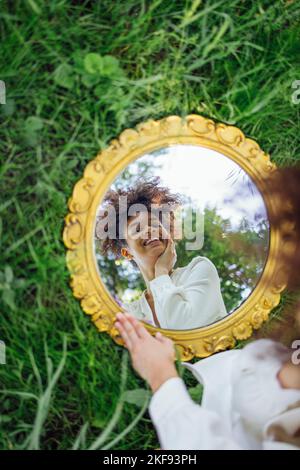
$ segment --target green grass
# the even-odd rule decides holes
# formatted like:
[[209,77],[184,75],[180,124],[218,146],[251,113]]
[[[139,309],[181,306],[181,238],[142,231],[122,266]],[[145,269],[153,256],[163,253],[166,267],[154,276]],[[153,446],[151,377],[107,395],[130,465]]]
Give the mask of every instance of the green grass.
[[[257,140],[279,166],[299,161],[300,106],[292,103],[292,82],[300,77],[300,58],[299,32],[300,6],[298,1],[168,1],[156,0],[150,2],[130,0],[115,2],[109,0],[81,3],[61,0],[1,2],[0,21],[1,46],[0,79],[6,81],[7,105],[0,105],[1,191],[0,213],[1,245],[0,337],[7,345],[7,365],[0,365],[0,449],[32,448],[53,449],[83,448],[150,449],[160,446],[145,406],[149,397],[144,382],[132,371],[126,350],[115,345],[107,334],[99,335],[71,293],[62,239],[63,219],[67,212],[67,201],[87,162],[124,129],[150,118],[156,119],[172,114],[196,113],[240,127],[247,135]],[[110,56],[101,69],[100,58],[90,53]],[[124,395],[121,391],[143,389],[137,395]],[[191,386],[197,384],[189,375],[186,382]]]

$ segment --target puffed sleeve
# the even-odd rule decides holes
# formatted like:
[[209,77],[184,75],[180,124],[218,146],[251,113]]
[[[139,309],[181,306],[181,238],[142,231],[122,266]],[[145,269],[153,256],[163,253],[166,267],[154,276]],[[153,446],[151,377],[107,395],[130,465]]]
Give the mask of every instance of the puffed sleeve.
[[165,274],[157,277],[150,281],[150,288],[153,295],[155,309],[157,317],[162,328],[176,329],[181,328],[187,329],[200,327],[211,323],[222,318],[227,315],[220,288],[220,281],[217,270],[212,262],[208,259],[204,257],[197,257],[192,266],[188,271],[184,281],[182,285],[176,286],[169,275]]
[[156,392],[152,395],[148,408],[151,419],[157,433],[161,448],[165,450],[242,450],[240,446],[230,437],[226,431],[221,418],[213,411],[205,409],[193,401],[189,394],[183,381],[180,377],[172,377],[162,384]]

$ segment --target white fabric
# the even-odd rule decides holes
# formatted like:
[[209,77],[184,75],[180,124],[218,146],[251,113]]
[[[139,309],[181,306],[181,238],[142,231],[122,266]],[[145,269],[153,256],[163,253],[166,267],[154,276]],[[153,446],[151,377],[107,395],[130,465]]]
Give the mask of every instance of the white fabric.
[[182,362],[183,366],[189,369],[204,388],[201,406],[195,403],[190,396],[181,377],[173,377],[162,384],[152,397],[149,406],[149,413],[157,432],[161,447],[165,450],[253,449],[300,449],[290,444],[274,441],[268,431],[271,425],[279,423],[291,436],[300,426],[300,407],[286,412],[287,407],[300,400],[300,390],[281,388],[276,376],[281,366],[290,357],[288,349],[271,340],[263,339],[248,344],[244,349],[222,352],[193,364]]
[[[149,282],[154,301],[155,311],[161,328],[168,329],[190,329],[208,325],[225,317],[227,314],[220,288],[220,281],[217,270],[212,262],[207,257],[197,256],[186,266],[175,269],[170,275],[160,275]],[[139,299],[131,303],[124,304],[124,308],[130,312],[137,318],[152,324],[155,326],[152,311],[146,299],[145,290]]]

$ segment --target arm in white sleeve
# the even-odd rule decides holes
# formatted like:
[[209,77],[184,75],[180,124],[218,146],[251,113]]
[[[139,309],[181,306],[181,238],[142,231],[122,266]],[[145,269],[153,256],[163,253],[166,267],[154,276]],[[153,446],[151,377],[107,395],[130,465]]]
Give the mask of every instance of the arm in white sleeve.
[[169,275],[165,274],[157,277],[150,281],[150,288],[153,295],[155,309],[157,317],[162,328],[177,329],[185,328],[183,329],[195,328],[203,326],[218,320],[227,314],[220,289],[220,280],[216,269],[212,262],[205,258],[200,258],[191,269],[183,285],[176,286]]
[[153,395],[150,401],[148,410],[153,424],[157,433],[161,448],[166,450],[243,450],[232,437],[228,433],[221,418],[213,411],[205,409],[193,401],[188,392],[183,381],[180,377],[172,377],[162,384],[159,388]]

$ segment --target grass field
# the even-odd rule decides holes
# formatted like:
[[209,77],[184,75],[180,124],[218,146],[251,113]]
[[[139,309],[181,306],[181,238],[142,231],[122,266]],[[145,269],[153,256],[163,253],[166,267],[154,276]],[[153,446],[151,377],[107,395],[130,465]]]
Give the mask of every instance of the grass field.
[[[150,118],[196,113],[240,127],[246,134],[256,140],[278,165],[293,164],[300,160],[300,105],[292,102],[293,82],[300,79],[300,3],[296,1],[250,1],[218,0],[202,1],[130,0],[114,2],[110,0],[77,2],[61,0],[15,0],[0,3],[0,28],[1,40],[0,79],[6,83],[6,105],[0,105],[1,190],[0,217],[1,226],[0,337],[6,344],[6,365],[0,365],[0,449],[68,449],[73,448],[152,449],[160,446],[146,408],[149,395],[146,385],[132,370],[126,350],[115,345],[106,334],[99,335],[82,311],[69,286],[62,234],[68,199],[87,162],[124,129]],[[189,375],[186,382],[191,388],[197,384]],[[196,396],[199,390],[194,388],[190,391]],[[280,306],[272,315],[280,315]]]

